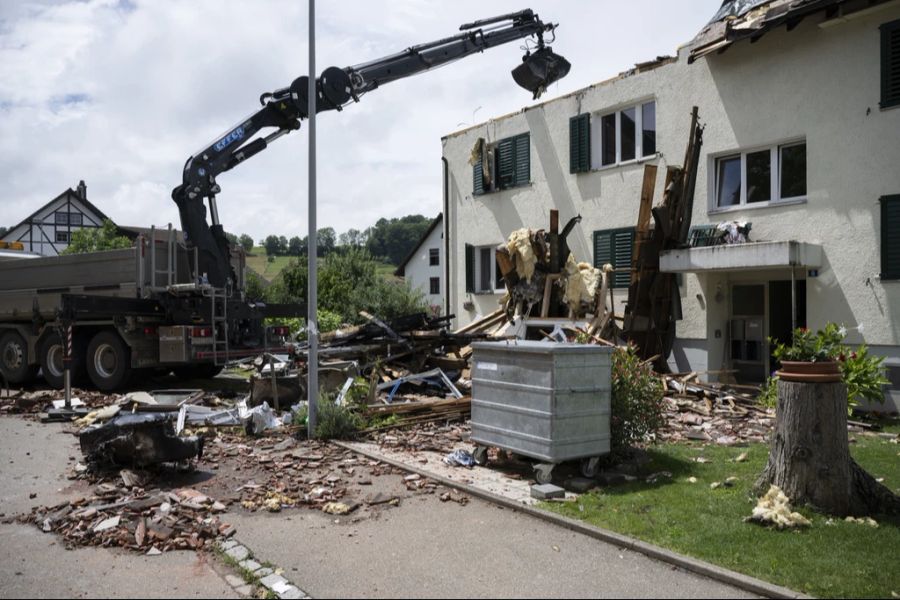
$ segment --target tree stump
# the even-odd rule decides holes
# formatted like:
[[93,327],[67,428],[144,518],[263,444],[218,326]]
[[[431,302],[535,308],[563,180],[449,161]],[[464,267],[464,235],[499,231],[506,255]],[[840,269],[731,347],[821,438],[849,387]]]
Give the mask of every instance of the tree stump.
[[775,430],[772,440],[768,464],[754,487],[756,494],[762,494],[773,484],[781,488],[794,504],[807,504],[819,511],[839,516],[881,513],[900,513],[900,499],[857,465],[850,456],[847,429],[847,391],[844,383],[802,383],[779,380]]

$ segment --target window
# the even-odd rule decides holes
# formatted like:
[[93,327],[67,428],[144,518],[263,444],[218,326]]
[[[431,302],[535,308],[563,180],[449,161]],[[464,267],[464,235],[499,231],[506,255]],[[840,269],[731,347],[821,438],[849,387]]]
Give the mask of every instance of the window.
[[652,156],[657,153],[656,124],[656,111],[655,100],[625,108],[608,114],[601,115],[596,125],[597,131],[593,132],[599,144],[596,159],[592,161],[592,168],[601,168]]
[[885,196],[880,199],[881,210],[881,279],[886,280],[900,280],[900,194],[896,195]]
[[881,26],[881,71],[882,77],[880,108],[887,108],[900,105],[900,19]]
[[627,288],[631,281],[632,255],[635,236],[635,227],[626,228],[603,230],[594,232],[594,266],[601,269],[606,264],[611,264],[616,271],[613,276],[612,287],[617,288]]
[[65,212],[55,212],[55,224],[60,225],[68,225],[69,221],[68,219],[69,213]]
[[83,223],[83,215],[79,213],[69,213],[69,223],[74,226],[81,226]]
[[61,243],[69,243],[69,233],[64,231],[57,231],[55,236],[56,238],[56,242]]
[[586,113],[570,118],[570,173],[585,172],[589,171],[591,167],[590,144],[590,114]]
[[489,293],[502,292],[505,288],[501,273],[496,263],[495,246],[476,247],[466,243],[466,293]]
[[437,277],[430,277],[430,295],[436,295],[440,294],[440,279]]
[[81,213],[69,212],[56,212],[54,214],[55,224],[64,226],[67,225],[81,226],[83,222],[83,216]]
[[473,167],[473,193],[476,195],[530,184],[530,133],[525,133],[512,137],[503,139],[493,145],[483,147],[482,160],[477,162]]
[[763,205],[767,203],[805,198],[807,192],[806,169],[806,142],[800,142],[723,156],[716,159],[714,172],[715,208],[726,208],[735,206],[755,204]]
[[429,251],[429,266],[439,266],[439,248],[430,248]]

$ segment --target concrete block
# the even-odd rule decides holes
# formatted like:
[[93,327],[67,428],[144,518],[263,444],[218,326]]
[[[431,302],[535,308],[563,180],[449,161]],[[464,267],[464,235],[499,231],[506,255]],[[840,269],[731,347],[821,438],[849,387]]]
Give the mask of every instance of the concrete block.
[[239,545],[237,545],[225,551],[225,554],[236,561],[240,562],[248,558],[250,553],[246,547]]
[[254,572],[258,570],[263,567],[259,563],[251,559],[247,559],[239,562],[239,566],[247,571]]
[[263,567],[253,572],[254,576],[260,579],[272,574],[274,572],[273,569],[267,567]]
[[219,547],[222,551],[226,551],[238,545],[238,542],[234,540],[227,540],[220,543]]
[[282,586],[281,585],[287,584],[286,579],[279,575],[272,573],[260,579],[260,584],[266,588],[273,591],[276,585]]
[[278,593],[278,597],[283,600],[299,600],[306,597],[303,591],[292,585],[289,585],[285,590]]
[[562,488],[552,484],[542,484],[540,485],[535,485],[531,486],[531,497],[536,499],[543,500],[558,498],[565,498],[565,490]]

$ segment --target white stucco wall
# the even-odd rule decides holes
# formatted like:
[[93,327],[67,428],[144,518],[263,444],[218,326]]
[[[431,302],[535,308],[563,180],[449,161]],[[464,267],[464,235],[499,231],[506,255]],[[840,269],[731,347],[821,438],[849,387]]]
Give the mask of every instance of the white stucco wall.
[[[423,293],[426,301],[431,306],[437,306],[439,311],[443,314],[444,272],[443,222],[433,229],[420,245],[414,255],[405,266],[404,277],[412,289],[417,289]],[[440,294],[430,294],[430,280],[433,276],[440,279]],[[439,264],[435,266],[430,266],[430,249],[438,249],[439,255]]]
[[[900,282],[880,282],[880,196],[900,192],[900,109],[880,110],[880,24],[900,18],[900,3],[894,2],[875,12],[839,24],[820,26],[823,16],[811,16],[790,33],[783,28],[768,33],[756,43],[738,42],[722,55],[712,55],[689,65],[683,49],[677,61],[650,71],[606,82],[445,137],[442,142],[449,169],[450,302],[460,325],[495,309],[500,296],[465,294],[464,246],[497,244],[519,227],[548,228],[550,208],[559,209],[562,223],[579,213],[584,219],[568,240],[579,260],[593,261],[592,231],[635,225],[644,165],[639,163],[579,174],[569,174],[569,118],[581,112],[605,111],[656,99],[658,157],[651,161],[659,165],[655,201],[660,202],[666,165],[682,163],[690,122],[690,107],[697,105],[706,128],[695,196],[693,225],[736,219],[753,222],[753,240],[799,240],[823,245],[826,257],[817,277],[808,280],[808,325],[816,328],[831,320],[853,327],[864,323],[864,334],[851,334],[850,342],[867,341],[888,353],[900,345]],[[709,180],[715,155],[794,139],[807,140],[807,199],[806,203],[720,212],[710,212]],[[531,132],[531,185],[478,196],[472,195],[472,168],[467,161],[478,137],[490,142],[527,131]],[[718,345],[711,327],[728,318],[728,304],[713,301],[717,284],[728,284],[727,274],[687,275],[682,293],[684,319],[678,326],[679,339]],[[719,368],[722,352],[710,347],[709,369]],[[763,282],[768,272],[748,275]],[[475,310],[463,310],[465,300],[471,300]],[[624,301],[625,289],[617,294]]]

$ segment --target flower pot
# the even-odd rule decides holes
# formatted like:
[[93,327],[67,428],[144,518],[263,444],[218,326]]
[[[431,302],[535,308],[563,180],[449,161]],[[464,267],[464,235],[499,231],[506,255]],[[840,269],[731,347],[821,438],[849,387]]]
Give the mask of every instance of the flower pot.
[[842,373],[839,364],[834,361],[812,362],[782,361],[782,368],[775,374],[784,381],[821,383],[826,382],[840,382],[842,379]]

